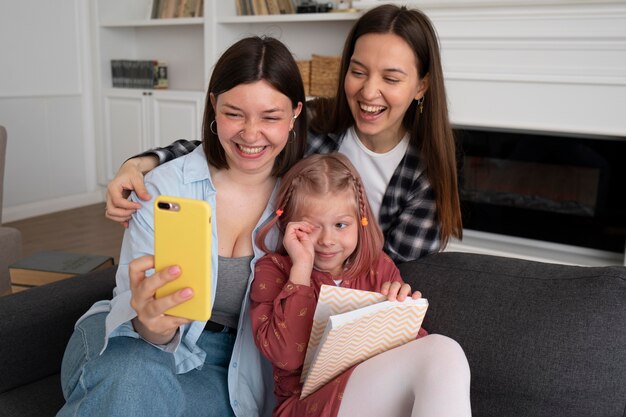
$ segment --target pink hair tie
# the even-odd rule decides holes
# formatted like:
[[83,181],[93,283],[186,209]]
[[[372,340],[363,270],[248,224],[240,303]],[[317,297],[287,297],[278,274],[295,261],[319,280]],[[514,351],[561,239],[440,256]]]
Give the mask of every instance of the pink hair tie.
[[284,212],[283,209],[277,209],[276,212],[275,212],[278,217],[280,217],[283,213]]

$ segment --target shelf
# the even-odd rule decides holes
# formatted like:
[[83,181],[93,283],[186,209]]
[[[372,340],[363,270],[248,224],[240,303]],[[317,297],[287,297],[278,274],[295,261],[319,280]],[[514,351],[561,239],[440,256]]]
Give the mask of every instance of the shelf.
[[135,92],[148,92],[156,94],[183,94],[196,93],[204,95],[206,91],[194,89],[161,89],[139,88],[110,87],[106,87],[102,89],[103,94],[107,95],[111,95],[123,93],[127,93],[131,94]]
[[268,23],[315,22],[349,21],[356,21],[361,15],[361,13],[352,13],[348,12],[344,13],[338,12],[334,13],[331,12],[327,13],[308,13],[294,14],[272,15],[260,15],[238,16],[221,17],[217,19],[217,23],[226,24],[257,23]]
[[111,21],[103,22],[99,25],[104,28],[123,27],[151,27],[174,26],[204,25],[204,17],[195,17],[193,18],[185,18],[163,19],[145,19],[131,20]]

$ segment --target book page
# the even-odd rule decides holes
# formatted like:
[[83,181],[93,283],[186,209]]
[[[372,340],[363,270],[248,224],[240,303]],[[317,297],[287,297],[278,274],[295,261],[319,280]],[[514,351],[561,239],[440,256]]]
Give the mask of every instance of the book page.
[[407,298],[403,302],[395,301],[387,301],[381,302],[341,314],[333,315],[329,317],[329,326],[332,330],[338,328],[345,324],[353,321],[364,316],[372,315],[380,311],[389,309],[400,304],[407,305],[428,306],[427,300],[422,298],[418,299]]

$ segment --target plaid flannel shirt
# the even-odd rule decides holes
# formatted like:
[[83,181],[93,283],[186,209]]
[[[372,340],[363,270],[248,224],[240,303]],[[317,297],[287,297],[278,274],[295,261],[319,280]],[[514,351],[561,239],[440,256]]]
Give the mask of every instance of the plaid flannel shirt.
[[[387,187],[380,209],[379,222],[385,238],[384,251],[397,263],[411,261],[440,250],[440,226],[437,220],[435,198],[431,185],[426,175],[424,165],[417,150],[413,146],[409,146],[408,150],[395,171]],[[140,155],[157,155],[161,164],[190,152],[202,142],[198,141],[188,141],[181,139],[164,148],[155,148]],[[317,135],[309,133],[306,155],[338,151],[344,135],[326,134]]]

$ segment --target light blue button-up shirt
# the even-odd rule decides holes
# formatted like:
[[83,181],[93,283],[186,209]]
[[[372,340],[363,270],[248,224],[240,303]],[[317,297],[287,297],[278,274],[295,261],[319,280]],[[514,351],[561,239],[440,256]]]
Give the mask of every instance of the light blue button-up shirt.
[[[169,195],[207,201],[216,213],[216,194],[202,145],[189,154],[158,167],[145,176],[146,187],[153,199],[149,201],[142,201],[133,194],[132,199],[143,205],[134,215],[124,236],[112,300],[98,301],[80,320],[96,313],[107,312],[104,352],[109,338],[123,336],[139,338],[139,334],[134,331],[131,321],[137,315],[130,303],[131,295],[128,268],[130,261],[144,255],[152,255],[154,251],[153,204],[157,195]],[[249,293],[256,261],[264,254],[255,245],[248,287],[242,304],[235,344],[229,368],[228,381],[231,404],[237,416],[270,416],[274,402],[271,364],[263,358],[255,345],[251,327]],[[158,347],[173,354],[177,373],[184,373],[202,366],[206,354],[196,343],[206,323],[197,321],[181,327],[175,339],[167,345]],[[217,227],[214,222],[212,230],[212,279],[212,297],[215,296],[218,278]],[[272,215],[275,189],[269,203],[255,229],[254,235],[260,226]],[[271,235],[267,239],[275,240],[277,236]]]

